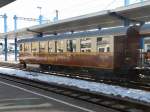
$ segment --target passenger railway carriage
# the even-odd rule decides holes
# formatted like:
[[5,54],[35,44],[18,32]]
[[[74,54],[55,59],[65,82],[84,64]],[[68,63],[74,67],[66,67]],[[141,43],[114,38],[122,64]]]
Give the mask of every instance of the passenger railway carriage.
[[[88,70],[98,74],[98,75],[123,74],[129,74],[129,72],[134,71],[135,66],[136,67],[140,65],[139,59],[140,39],[139,28],[137,27],[133,26],[129,28],[125,28],[121,27],[101,30],[93,31],[82,32],[78,32],[71,34],[63,34],[51,36],[39,37],[27,39],[19,40],[18,42],[20,46],[20,54],[19,58],[20,62],[26,66],[26,64],[38,64],[42,67],[46,67],[50,66],[51,68],[58,67],[65,67],[66,69],[70,67],[75,69],[76,70],[80,69],[80,68]],[[94,72],[93,71],[94,69],[96,71]]]

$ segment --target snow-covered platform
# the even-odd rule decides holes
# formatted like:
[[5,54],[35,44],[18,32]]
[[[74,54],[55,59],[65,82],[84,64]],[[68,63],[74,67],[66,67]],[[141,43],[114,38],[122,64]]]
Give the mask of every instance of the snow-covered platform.
[[15,59],[15,55],[13,54],[8,54],[7,57],[7,61],[5,61],[5,55],[4,54],[0,54],[0,62],[10,63],[14,63],[15,64],[19,63],[18,59],[16,62]]
[[118,96],[124,98],[134,99],[135,100],[144,102],[149,103],[150,103],[150,92],[142,90],[127,88],[118,86],[110,85],[102,83],[91,82],[82,80],[69,78],[58,76],[43,74],[42,73],[30,72],[19,70],[8,68],[6,68],[0,67],[0,73],[4,74],[2,75],[8,74],[6,75],[16,76],[33,80],[36,80],[48,83],[58,84],[61,85],[75,87],[80,89],[87,90],[90,92],[91,92],[110,95]]

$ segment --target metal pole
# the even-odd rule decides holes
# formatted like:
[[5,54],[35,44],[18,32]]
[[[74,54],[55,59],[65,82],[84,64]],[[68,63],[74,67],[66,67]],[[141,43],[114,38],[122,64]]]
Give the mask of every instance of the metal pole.
[[[130,0],[124,0],[124,5],[125,7],[129,5]],[[124,20],[124,26],[129,26],[129,24],[130,24],[128,20]]]
[[128,0],[124,0],[124,5],[125,7],[129,5],[130,1]]
[[17,52],[18,54],[17,49],[17,38],[15,34],[15,41],[14,39],[15,45],[15,61],[17,61]]
[[58,15],[58,10],[56,10],[56,15],[53,20],[55,21],[53,22],[58,21],[59,13]]
[[5,61],[7,61],[7,37],[6,34],[4,39],[5,43],[5,49],[4,47],[5,55]]
[[[144,47],[144,38],[141,37],[140,42],[140,47],[143,51]],[[144,0],[140,0],[141,3],[145,1]]]
[[17,16],[15,14],[13,18],[14,20],[14,30],[16,33],[17,27]]
[[130,23],[129,20],[125,19],[124,22],[124,26],[127,27],[131,24]]
[[144,51],[144,38],[141,37],[140,40],[140,59],[141,57],[140,67],[143,67],[144,63],[144,53],[143,55]]
[[39,24],[41,25],[43,20],[43,16],[41,14],[39,17]]
[[14,41],[15,53],[15,61],[17,61],[17,38],[16,34],[17,28],[17,17],[18,16],[14,15],[14,25],[15,37]]
[[[128,6],[130,4],[130,0],[124,0],[124,6]],[[144,2],[144,0],[140,0],[140,2]]]
[[[140,48],[141,52],[139,53],[141,53],[140,58],[141,56],[141,60],[140,67],[143,67],[144,63],[144,53],[143,55],[144,51],[144,38],[142,36],[140,39]],[[145,0],[140,0],[141,3],[145,2],[143,1]]]
[[56,20],[58,20],[58,10],[56,10]]
[[[7,61],[7,36],[6,34],[4,39],[5,43],[5,49],[4,47],[5,55],[5,61]],[[3,17],[4,17],[4,33],[8,32],[7,31],[7,15],[5,13]]]
[[42,7],[38,6],[37,8],[38,8],[40,12],[39,19],[39,23],[41,26],[43,19],[43,17],[41,13]]
[[140,40],[140,48],[143,49],[144,49],[144,38],[141,37]]
[[140,0],[140,2],[144,2],[144,0]]

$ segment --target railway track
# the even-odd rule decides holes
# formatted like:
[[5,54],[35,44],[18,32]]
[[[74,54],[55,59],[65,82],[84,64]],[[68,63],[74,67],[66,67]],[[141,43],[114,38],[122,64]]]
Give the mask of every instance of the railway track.
[[51,71],[43,70],[45,71],[35,68],[37,69],[33,68],[26,68],[26,69],[21,66],[20,64],[6,63],[0,63],[1,68],[2,67],[6,67],[10,68],[17,69],[25,71],[34,72],[42,73],[50,75],[60,76],[65,77],[77,79],[95,82],[103,83],[113,85],[125,87],[129,88],[138,89],[144,90],[146,91],[150,91],[150,81],[134,81],[130,80],[132,81],[128,80],[109,80],[111,79],[107,80],[106,79],[104,80],[105,79],[100,80],[96,80],[92,77],[91,77],[92,75],[85,74],[75,73],[57,72],[59,71]]
[[12,81],[17,83],[22,84],[36,88],[51,92],[58,94],[64,95],[69,97],[81,100],[92,103],[98,105],[113,109],[118,111],[125,112],[149,112],[150,110],[150,105],[149,105],[146,103],[139,102],[137,101],[133,101],[129,99],[124,99],[119,97],[115,97],[110,95],[101,94],[91,93],[84,90],[82,90],[75,88],[70,88],[62,85],[50,84],[42,82],[37,81],[29,80],[22,78],[16,77],[14,76],[0,75],[0,79],[1,77],[2,79]]

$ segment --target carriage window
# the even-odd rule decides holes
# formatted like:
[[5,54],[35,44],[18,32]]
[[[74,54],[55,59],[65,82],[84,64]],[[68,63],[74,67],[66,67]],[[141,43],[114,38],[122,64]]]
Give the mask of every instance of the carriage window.
[[102,37],[97,37],[97,42],[98,42],[102,41]]
[[25,44],[24,48],[25,46],[24,50],[25,52],[29,52],[31,48],[31,43],[25,43]]
[[98,52],[104,52],[105,50],[106,49],[102,47],[104,47],[103,44],[103,38],[101,37],[97,37],[97,48]]
[[[62,53],[63,52],[63,40],[56,41],[56,46],[55,45],[56,48],[58,53],[59,52]],[[56,46],[57,46],[57,47]]]
[[109,48],[110,44],[110,39],[109,41],[110,38],[97,37],[97,51],[100,52],[110,52],[110,46]]
[[49,53],[54,52],[55,52],[54,49],[55,47],[53,43],[55,43],[53,41],[49,41],[48,45],[49,43],[48,49]]
[[20,44],[20,51],[23,51],[23,44]]
[[81,49],[81,52],[91,52],[91,39],[89,38],[82,38],[80,41],[81,47],[80,51]]
[[67,40],[67,51],[72,52],[76,52],[76,40]]
[[99,52],[104,52],[105,50],[105,48],[99,48]]
[[39,42],[32,42],[32,49],[31,47],[32,52],[39,52]]
[[107,47],[107,52],[110,52],[110,47]]
[[42,52],[46,51],[47,43],[48,42],[40,42],[40,44],[39,48],[40,52]]

